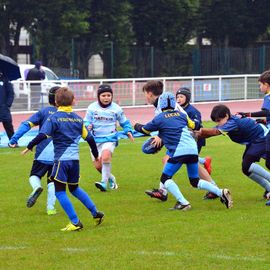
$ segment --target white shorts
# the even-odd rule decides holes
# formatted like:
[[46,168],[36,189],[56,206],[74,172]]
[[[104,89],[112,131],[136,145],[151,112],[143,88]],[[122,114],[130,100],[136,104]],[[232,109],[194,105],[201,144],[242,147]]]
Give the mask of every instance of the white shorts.
[[[105,142],[103,143],[98,143],[96,144],[97,146],[98,151],[99,155],[100,158],[101,156],[101,155],[104,150],[108,150],[112,153],[113,153],[117,143],[115,142]],[[93,162],[95,160],[94,156],[92,154],[91,150],[90,150]]]

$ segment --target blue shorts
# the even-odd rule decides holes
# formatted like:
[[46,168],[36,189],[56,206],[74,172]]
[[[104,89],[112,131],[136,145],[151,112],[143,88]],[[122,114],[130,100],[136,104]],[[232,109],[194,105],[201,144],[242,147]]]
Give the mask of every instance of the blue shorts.
[[162,172],[170,177],[174,177],[172,176],[181,168],[183,164],[186,164],[188,176],[190,178],[199,178],[198,167],[198,156],[196,155],[188,155],[179,157],[174,158],[170,158],[167,162]]
[[80,170],[79,165],[79,160],[71,160],[69,161],[55,161],[53,167],[51,177],[54,180],[65,184],[76,185],[78,184],[80,176],[79,173]]
[[254,161],[259,161],[261,157],[262,158],[266,159],[267,144],[266,139],[261,139],[246,146],[246,149],[243,155],[243,159],[246,156],[252,156]]

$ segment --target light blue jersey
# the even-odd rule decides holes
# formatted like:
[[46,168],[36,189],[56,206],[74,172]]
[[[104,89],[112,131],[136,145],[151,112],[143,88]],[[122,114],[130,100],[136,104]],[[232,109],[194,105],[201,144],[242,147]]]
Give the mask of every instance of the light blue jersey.
[[101,107],[98,102],[94,102],[88,106],[87,112],[85,117],[84,122],[87,128],[90,124],[92,127],[91,131],[96,143],[113,142],[118,142],[117,129],[117,122],[119,122],[120,126],[124,129],[124,133],[132,132],[132,127],[130,121],[126,117],[121,107],[112,101],[111,105],[105,108]]

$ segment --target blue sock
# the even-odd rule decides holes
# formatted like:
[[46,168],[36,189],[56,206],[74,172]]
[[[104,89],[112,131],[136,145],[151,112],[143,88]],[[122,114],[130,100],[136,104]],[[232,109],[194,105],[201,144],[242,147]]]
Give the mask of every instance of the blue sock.
[[70,220],[73,224],[77,224],[79,221],[79,219],[72,204],[65,191],[57,191],[55,194],[60,204],[68,216]]
[[172,193],[172,194],[176,199],[178,201],[183,205],[186,205],[190,203],[185,199],[185,198],[181,192],[179,188],[176,184],[172,179],[168,179],[165,183],[164,185],[168,191]]
[[205,158],[199,157],[199,162],[200,164],[204,164],[205,162]]
[[82,202],[85,206],[91,213],[93,217],[96,216],[97,211],[96,207],[94,203],[91,199],[90,197],[82,188],[78,187],[72,192],[71,192],[73,196],[74,196]]
[[197,188],[200,189],[206,190],[210,192],[215,194],[220,197],[222,196],[222,190],[218,188],[218,187],[207,181],[200,179],[198,183],[198,184]]

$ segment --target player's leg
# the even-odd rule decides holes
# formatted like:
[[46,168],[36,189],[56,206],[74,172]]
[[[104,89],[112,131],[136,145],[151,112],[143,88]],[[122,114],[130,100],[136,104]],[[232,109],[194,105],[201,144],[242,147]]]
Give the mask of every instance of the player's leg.
[[26,204],[28,208],[32,207],[36,202],[41,193],[42,193],[43,189],[41,185],[41,179],[47,172],[47,165],[40,162],[36,160],[34,160],[32,166],[29,179],[29,182],[32,188],[32,191],[27,200],[27,204]]
[[225,204],[227,208],[231,208],[233,203],[231,198],[230,191],[227,189],[221,189],[219,188],[215,185],[209,182],[199,178],[198,167],[199,167],[198,162],[193,162],[191,163],[187,163],[187,169],[190,182],[191,185],[196,188],[206,190],[209,192],[213,193],[219,197],[221,198],[221,202]]
[[50,165],[48,165],[47,182],[47,214],[50,215],[55,215],[57,212],[55,208],[56,197],[55,194],[55,188],[54,183],[51,179],[52,166]]
[[83,205],[88,209],[96,222],[97,225],[101,224],[104,218],[104,213],[98,211],[94,203],[91,199],[89,195],[81,188],[80,188],[78,184],[77,185],[73,184],[69,184],[68,186],[69,190],[73,196],[80,200]]
[[[151,190],[146,190],[145,193],[152,198],[154,198],[158,199],[162,201],[167,201],[168,197],[168,193],[166,187],[165,189],[164,182],[163,184],[160,180],[159,189],[155,188]],[[169,155],[165,155],[162,159],[162,162],[164,166],[167,162],[169,158]]]
[[116,143],[114,142],[106,142],[108,143],[103,143],[101,146],[101,159],[102,165],[101,170],[102,178],[100,182],[97,182],[95,183],[96,187],[102,191],[106,191],[108,182],[109,182],[109,185],[110,189],[117,189],[118,187],[115,177],[111,174],[111,167],[112,155],[116,146]]
[[166,164],[163,170],[160,180],[164,185],[167,190],[175,197],[177,202],[176,202],[175,206],[170,209],[177,210],[189,210],[191,207],[189,202],[184,196],[177,185],[172,178],[173,175],[181,168],[182,164],[183,163],[175,162],[170,162],[173,160],[169,159]]
[[264,196],[266,198],[270,197],[270,173],[263,168],[263,167],[258,164],[254,163],[259,161],[261,157],[265,157],[266,147],[266,143],[267,142],[263,141],[258,143],[254,143],[247,147],[243,155],[242,164],[242,169],[243,173],[255,182],[265,189]]
[[59,161],[54,164],[51,177],[53,179],[55,186],[55,195],[61,206],[67,215],[70,221],[70,223],[64,228],[60,230],[65,231],[75,231],[79,230],[83,228],[83,226],[79,219],[73,206],[69,198],[66,193],[66,186],[68,179],[68,173],[71,167],[70,161]]
[[205,156],[207,157],[199,157],[199,163],[202,164],[209,174],[210,175],[212,171],[212,158],[209,156]]

